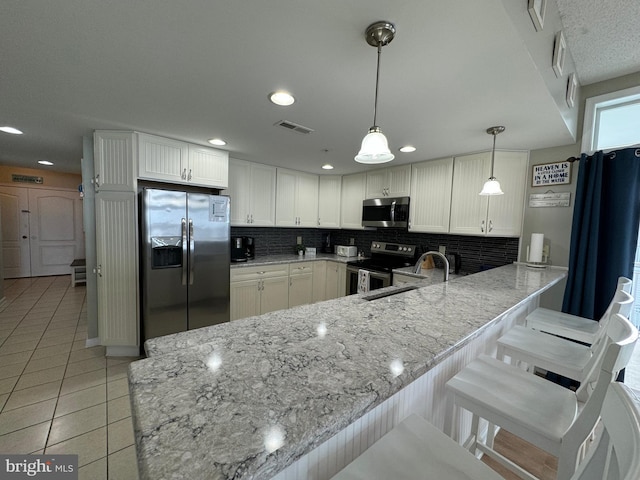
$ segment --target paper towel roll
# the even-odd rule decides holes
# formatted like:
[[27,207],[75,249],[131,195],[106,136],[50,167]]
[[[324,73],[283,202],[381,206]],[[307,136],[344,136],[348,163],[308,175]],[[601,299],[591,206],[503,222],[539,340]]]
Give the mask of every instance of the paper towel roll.
[[528,261],[538,263],[542,262],[543,248],[544,238],[544,234],[540,233],[532,233],[531,237]]

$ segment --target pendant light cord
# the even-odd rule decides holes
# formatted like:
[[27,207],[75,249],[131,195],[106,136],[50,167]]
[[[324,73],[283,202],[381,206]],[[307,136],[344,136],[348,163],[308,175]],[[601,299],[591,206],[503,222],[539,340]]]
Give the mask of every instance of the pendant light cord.
[[491,170],[491,178],[494,178],[494,166],[495,150],[496,138],[497,134],[495,131],[493,134],[493,147],[492,151]]
[[381,42],[378,42],[377,51],[378,51],[377,62],[376,80],[375,93],[374,108],[374,112],[373,127],[377,126],[376,119],[377,121],[377,113],[378,91],[379,79],[380,65],[380,61],[382,46]]

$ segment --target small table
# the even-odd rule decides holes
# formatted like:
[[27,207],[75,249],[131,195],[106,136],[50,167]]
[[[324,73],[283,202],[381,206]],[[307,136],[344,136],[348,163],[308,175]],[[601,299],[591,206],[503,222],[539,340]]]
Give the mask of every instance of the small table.
[[74,259],[70,266],[71,268],[71,286],[74,287],[78,284],[82,283],[86,284],[86,259]]

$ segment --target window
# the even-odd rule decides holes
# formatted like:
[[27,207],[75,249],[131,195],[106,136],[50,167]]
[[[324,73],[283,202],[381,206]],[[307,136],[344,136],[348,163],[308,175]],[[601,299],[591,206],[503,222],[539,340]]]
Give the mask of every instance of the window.
[[598,150],[610,150],[632,146],[640,145],[640,87],[632,88],[587,99],[585,105],[585,116],[583,132],[582,152],[591,153]]

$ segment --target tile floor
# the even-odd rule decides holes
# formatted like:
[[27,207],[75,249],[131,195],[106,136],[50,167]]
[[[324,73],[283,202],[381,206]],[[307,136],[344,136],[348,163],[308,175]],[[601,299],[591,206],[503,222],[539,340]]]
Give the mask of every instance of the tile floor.
[[0,309],[0,452],[16,454],[44,453],[79,454],[79,478],[90,480],[129,480],[138,479],[127,378],[127,366],[134,358],[106,358],[104,347],[85,348],[87,326],[86,321],[85,287],[70,287],[70,276],[4,280],[6,302]]
[[[127,378],[127,367],[133,358],[105,358],[104,347],[85,348],[86,334],[86,320],[85,287],[70,287],[70,276],[4,280],[6,302],[0,309],[0,452],[17,454],[70,453],[79,455],[79,478],[90,480],[133,480],[138,479]],[[627,384],[640,390],[640,346],[627,370]],[[547,465],[546,457],[534,457],[530,446],[518,446],[517,450],[544,466],[541,478],[553,478],[555,465]],[[513,439],[505,439],[505,446],[513,445]],[[500,472],[510,479],[509,472]]]

